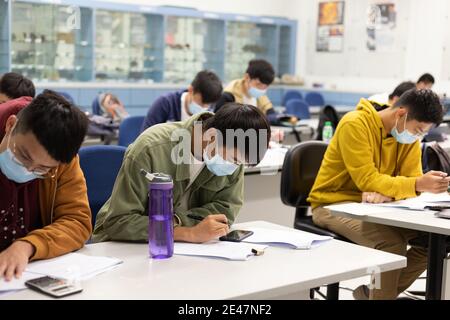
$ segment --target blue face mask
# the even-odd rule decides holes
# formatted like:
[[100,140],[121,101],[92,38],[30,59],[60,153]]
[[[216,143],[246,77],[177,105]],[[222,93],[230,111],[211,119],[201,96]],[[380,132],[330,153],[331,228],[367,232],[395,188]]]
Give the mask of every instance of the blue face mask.
[[395,138],[398,143],[403,144],[412,144],[424,137],[421,135],[415,135],[410,133],[406,128],[407,115],[406,114],[405,120],[404,129],[402,133],[399,133],[397,128],[398,120],[396,122],[395,126],[391,131],[391,135]]
[[216,155],[210,159],[209,158],[207,153],[205,149],[203,156],[204,161],[209,171],[213,173],[214,175],[219,176],[223,176],[232,175],[238,167],[238,165],[229,162],[225,160],[220,156],[219,156],[217,152]]
[[5,176],[10,180],[14,181],[17,183],[25,183],[36,179],[41,177],[29,171],[22,165],[16,162],[12,152],[8,147],[7,150],[1,153],[0,154],[0,169]]
[[[8,136],[7,148],[4,152],[0,153],[0,169],[5,176],[9,179],[17,183],[25,183],[34,180],[38,178],[43,178],[43,175],[38,175],[26,169],[15,157],[9,146],[10,142],[11,132],[9,138]],[[14,128],[10,131],[12,132]]]
[[255,87],[251,87],[250,85],[249,92],[250,96],[257,99],[265,95],[266,95],[267,90],[262,90]]
[[193,115],[200,113],[206,110],[206,109],[203,108],[198,104],[193,101],[189,104],[188,108],[190,113]]

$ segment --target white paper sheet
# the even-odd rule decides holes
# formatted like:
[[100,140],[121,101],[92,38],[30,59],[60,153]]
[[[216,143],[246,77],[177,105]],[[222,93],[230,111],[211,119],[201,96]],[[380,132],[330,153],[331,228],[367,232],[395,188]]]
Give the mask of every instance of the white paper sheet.
[[318,235],[311,233],[293,229],[291,230],[277,230],[262,228],[248,228],[245,230],[249,230],[254,232],[254,234],[244,240],[244,242],[286,246],[296,249],[310,249],[318,246],[328,241],[332,240],[332,237]]
[[81,280],[85,280],[114,267],[122,263],[122,261],[116,258],[95,256],[90,256],[78,253],[70,253],[56,258],[34,262],[28,265],[26,271],[33,273],[67,279],[72,279],[76,278]]
[[268,246],[250,244],[241,242],[215,241],[210,241],[210,242],[199,244],[176,242],[174,245],[174,254],[177,255],[200,256],[207,257],[222,258],[232,260],[239,260],[244,261],[253,256],[252,249],[256,249],[259,251],[263,251]]
[[26,289],[25,282],[29,280],[41,277],[43,275],[26,272],[23,272],[22,276],[18,279],[14,278],[10,281],[8,282],[6,281],[2,278],[0,278],[0,292],[11,291],[17,290]]

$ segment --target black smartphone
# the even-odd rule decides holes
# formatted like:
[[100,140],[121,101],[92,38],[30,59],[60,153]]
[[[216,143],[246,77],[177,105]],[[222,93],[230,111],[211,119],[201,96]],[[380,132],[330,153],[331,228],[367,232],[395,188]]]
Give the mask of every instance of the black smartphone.
[[253,231],[240,230],[233,230],[225,236],[220,237],[219,240],[224,241],[239,242],[252,235],[253,233]]

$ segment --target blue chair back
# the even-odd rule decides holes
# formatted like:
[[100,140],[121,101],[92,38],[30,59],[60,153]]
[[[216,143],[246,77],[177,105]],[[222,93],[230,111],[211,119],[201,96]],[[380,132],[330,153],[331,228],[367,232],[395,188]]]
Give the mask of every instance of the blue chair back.
[[311,92],[307,94],[306,93],[305,100],[310,106],[321,106],[321,107],[325,105],[325,101],[322,94],[317,92]]
[[282,104],[283,106],[287,106],[287,103],[289,100],[296,99],[302,100],[303,98],[302,94],[299,91],[295,90],[289,90],[284,94]]
[[126,149],[125,147],[109,145],[95,145],[81,148],[79,152],[80,161],[80,165],[86,180],[89,203],[92,213],[92,224],[95,225],[96,216],[98,212],[111,195],[114,184],[119,170],[121,166]]
[[144,116],[131,116],[124,119],[120,125],[119,130],[119,134],[118,145],[121,146],[127,147],[134,142],[141,132],[141,128],[145,118]]
[[70,102],[71,104],[75,104],[75,102],[73,98],[69,93],[60,91],[58,92],[56,92]]
[[286,113],[289,114],[294,115],[300,119],[300,120],[309,119],[311,118],[309,109],[309,105],[304,101],[299,99],[288,100],[286,107]]
[[98,100],[98,97],[96,96],[93,101],[92,104],[92,113],[95,115],[102,115],[102,111]]

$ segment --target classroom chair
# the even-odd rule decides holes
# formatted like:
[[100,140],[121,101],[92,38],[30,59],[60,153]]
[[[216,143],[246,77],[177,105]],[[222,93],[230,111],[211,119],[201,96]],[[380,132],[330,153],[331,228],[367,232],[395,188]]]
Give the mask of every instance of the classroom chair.
[[296,90],[287,90],[283,97],[282,104],[284,106],[286,106],[288,101],[290,100],[297,99],[302,100],[303,98],[302,93]]
[[122,163],[126,148],[121,146],[105,145],[96,145],[81,148],[79,152],[80,161],[80,165],[86,180],[89,203],[92,213],[92,224],[95,225],[96,216],[98,212],[111,195],[115,180]]
[[59,95],[63,97],[72,104],[75,104],[75,102],[73,98],[69,93],[61,91],[57,92]]
[[308,92],[305,97],[305,101],[311,106],[321,106],[321,107],[325,105],[325,101],[322,94],[318,92]]
[[286,107],[286,113],[292,115],[294,115],[300,120],[310,119],[311,117],[309,109],[309,105],[303,100],[297,99],[292,99],[287,102]]
[[99,101],[98,102],[98,97],[96,96],[93,101],[91,106],[92,108],[92,113],[95,115],[102,115],[102,112]]
[[[326,236],[330,236],[336,239],[351,242],[347,239],[329,230],[321,228],[315,225],[311,216],[307,215],[310,204],[306,202],[317,175],[328,144],[321,141],[307,141],[293,146],[287,153],[284,161],[281,178],[281,191],[280,193],[282,202],[286,205],[296,208],[294,224],[294,228],[300,230]],[[327,285],[327,294],[326,296],[328,300],[338,300],[339,294],[339,283]]]
[[145,118],[144,116],[131,116],[124,119],[120,125],[119,130],[119,134],[118,145],[122,146],[127,147],[136,140],[136,138],[140,135],[143,122]]

